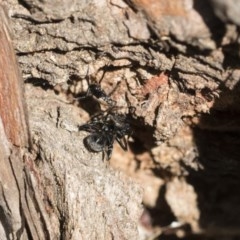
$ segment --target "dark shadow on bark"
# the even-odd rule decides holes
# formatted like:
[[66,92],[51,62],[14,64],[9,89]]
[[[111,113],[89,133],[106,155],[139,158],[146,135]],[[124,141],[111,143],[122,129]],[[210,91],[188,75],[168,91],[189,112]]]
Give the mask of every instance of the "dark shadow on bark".
[[240,223],[240,162],[240,111],[239,106],[240,100],[239,96],[240,90],[240,84],[237,84],[232,91],[224,89],[211,110],[210,113],[202,116],[199,126],[195,127],[193,130],[195,141],[199,154],[198,162],[203,166],[202,170],[195,171],[191,170],[187,180],[195,189],[198,196],[198,205],[201,213],[200,220],[200,225],[206,232],[210,231],[214,238],[226,236],[235,237],[240,235],[239,227]]
[[218,19],[215,15],[210,2],[205,0],[206,1],[194,1],[194,8],[202,17],[202,19],[208,27],[211,32],[212,38],[216,43],[218,47],[219,46],[225,33],[225,24]]
[[152,208],[147,208],[147,210],[149,213],[151,217],[153,226],[159,226],[163,227],[167,226],[173,222],[175,220],[176,220],[174,215],[172,211],[165,198],[166,188],[164,185],[160,190],[158,196],[158,198],[156,202],[156,208],[150,209]]

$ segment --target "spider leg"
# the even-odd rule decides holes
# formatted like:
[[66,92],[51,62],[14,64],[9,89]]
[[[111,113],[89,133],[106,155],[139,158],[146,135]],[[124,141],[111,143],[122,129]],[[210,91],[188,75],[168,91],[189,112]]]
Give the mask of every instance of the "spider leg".
[[113,144],[111,144],[107,146],[106,150],[106,154],[107,160],[110,160],[112,153],[113,148]]
[[[85,99],[90,96],[89,88],[90,87],[88,87],[87,92],[84,93],[84,95],[77,96],[79,95],[78,93],[75,98],[74,96],[75,101],[76,100],[80,100]],[[89,65],[85,76],[85,80],[86,79],[88,86],[89,86],[90,85],[89,76]]]
[[105,157],[105,150],[103,150],[102,153],[102,160],[104,163]]
[[104,115],[104,112],[102,111],[100,111],[98,112],[93,115],[92,114],[91,120],[94,122],[99,121],[99,119],[103,119]]
[[94,123],[87,123],[89,124],[85,124],[78,127],[79,129],[79,131],[86,131],[92,133],[93,133],[99,130],[99,126],[98,126]]
[[127,151],[128,147],[126,138],[125,137],[124,135],[122,138],[117,137],[116,139],[119,144],[123,150]]
[[[116,85],[108,95],[109,97],[116,91],[119,86],[121,82],[121,80],[117,82]],[[115,101],[114,100],[114,102],[115,102]]]
[[112,153],[113,147],[114,137],[113,135],[109,135],[108,137],[107,135],[107,140],[104,151],[105,153],[103,154],[106,154],[106,159],[107,161],[110,160]]

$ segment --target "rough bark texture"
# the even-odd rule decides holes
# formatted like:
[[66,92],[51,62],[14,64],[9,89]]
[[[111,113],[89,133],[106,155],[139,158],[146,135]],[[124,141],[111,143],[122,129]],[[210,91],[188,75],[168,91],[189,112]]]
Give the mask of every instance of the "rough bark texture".
[[[11,0],[1,2],[7,9],[13,32],[14,45],[23,78],[29,121],[31,153],[25,153],[25,160],[18,171],[24,171],[24,199],[21,195],[12,197],[19,202],[23,217],[19,219],[21,227],[9,221],[7,226],[1,223],[5,233],[18,233],[24,239],[101,239],[149,239],[196,238],[231,239],[239,236],[240,211],[239,176],[239,102],[240,56],[239,45],[240,7],[238,1],[156,0],[147,1],[139,0],[64,1]],[[102,155],[88,152],[82,143],[86,133],[78,131],[78,126],[86,122],[96,111],[96,102],[76,99],[80,93],[87,92],[89,76],[91,82],[99,82],[102,88],[108,93],[115,89],[111,96],[116,101],[119,113],[128,113],[129,105],[135,110],[130,112],[133,135],[129,141],[130,149],[126,153],[116,144],[109,166],[102,162]],[[3,200],[0,209],[5,209]],[[145,209],[141,207],[142,198]],[[24,127],[25,135],[28,129]]]

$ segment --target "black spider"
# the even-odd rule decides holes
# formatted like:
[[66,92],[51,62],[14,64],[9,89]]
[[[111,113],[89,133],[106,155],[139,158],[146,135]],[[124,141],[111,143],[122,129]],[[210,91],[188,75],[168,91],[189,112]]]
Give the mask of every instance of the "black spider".
[[106,112],[103,112],[95,116],[86,124],[80,126],[78,129],[92,133],[84,139],[84,143],[86,148],[90,151],[95,152],[103,152],[103,159],[109,160],[111,157],[113,146],[115,139],[126,152],[127,148],[127,143],[126,136],[128,137],[132,134],[131,128],[126,115],[118,114],[113,111],[113,109],[111,109]]

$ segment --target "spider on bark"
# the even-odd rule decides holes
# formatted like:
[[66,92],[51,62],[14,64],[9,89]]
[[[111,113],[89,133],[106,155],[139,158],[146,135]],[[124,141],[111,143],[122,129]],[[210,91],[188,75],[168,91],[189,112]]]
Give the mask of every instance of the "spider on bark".
[[131,135],[132,131],[126,115],[120,114],[115,113],[113,109],[110,109],[105,112],[103,112],[95,116],[86,124],[80,126],[79,129],[81,131],[86,131],[91,134],[84,138],[84,144],[87,149],[92,152],[103,152],[103,159],[109,160],[111,157],[113,146],[115,139],[126,152],[127,148],[127,141],[126,136],[128,137]]
[[103,111],[101,109],[100,113],[93,115],[89,122],[78,127],[80,131],[85,131],[91,134],[84,138],[84,144],[87,149],[92,152],[103,152],[103,160],[106,158],[108,161],[111,157],[113,146],[115,139],[126,152],[127,148],[127,141],[126,137],[130,137],[132,133],[131,127],[128,121],[128,116],[124,114],[118,114],[117,112],[116,102],[109,97],[116,89],[117,85],[113,91],[108,95],[104,91],[99,84],[90,84],[85,96],[92,96],[96,98],[104,101],[108,106],[107,110]]

